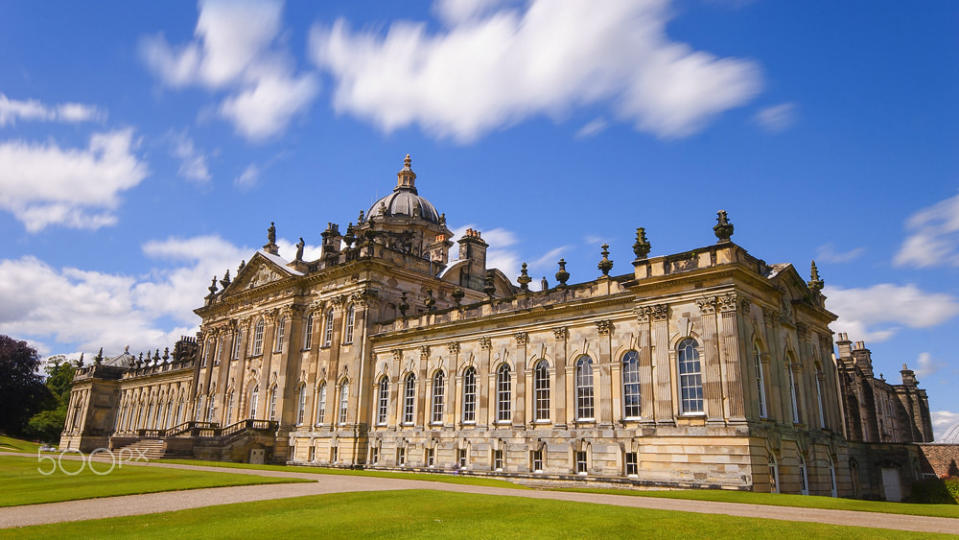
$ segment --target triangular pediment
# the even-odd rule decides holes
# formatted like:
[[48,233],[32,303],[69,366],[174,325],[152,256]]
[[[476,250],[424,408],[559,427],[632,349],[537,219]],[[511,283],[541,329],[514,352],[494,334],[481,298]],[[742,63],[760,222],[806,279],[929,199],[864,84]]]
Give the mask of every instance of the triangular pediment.
[[281,258],[277,256],[268,256],[258,251],[249,262],[243,268],[225,291],[226,295],[235,294],[247,290],[258,288],[299,274],[280,264]]

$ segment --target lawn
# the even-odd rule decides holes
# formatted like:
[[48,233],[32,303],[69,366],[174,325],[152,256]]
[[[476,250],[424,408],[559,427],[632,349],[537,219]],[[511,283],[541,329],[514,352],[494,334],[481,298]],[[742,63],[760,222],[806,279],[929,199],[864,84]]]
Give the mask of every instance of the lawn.
[[171,463],[231,468],[264,470],[311,473],[316,474],[362,476],[411,480],[418,480],[438,482],[519,489],[530,489],[527,487],[500,479],[477,476],[451,474],[447,473],[424,473],[389,471],[329,468],[306,466],[278,465],[254,465],[243,463],[195,460],[187,459],[162,459],[161,463]]
[[41,445],[37,443],[1,435],[0,436],[0,451],[5,452],[13,452],[36,453]]
[[174,512],[0,530],[0,538],[80,537],[138,538],[290,538],[323,536],[329,538],[577,538],[588,537],[611,538],[639,537],[660,538],[741,538],[745,537],[784,538],[879,538],[900,539],[937,537],[930,534],[705,514],[684,513],[547,500],[419,490],[342,493],[208,507]]
[[650,491],[609,489],[565,488],[558,491],[571,491],[589,493],[711,501],[779,506],[800,507],[901,514],[955,518],[959,518],[959,504],[918,504],[813,496],[720,490],[666,490]]
[[[53,469],[49,461],[39,465],[37,458],[10,456],[0,456],[0,507],[122,495],[213,487],[304,481],[306,480],[278,478],[215,472],[206,472],[139,466],[124,466],[102,476],[94,474],[86,467],[73,477],[58,470],[48,476],[41,475],[38,465],[45,471]],[[80,469],[81,461],[63,459],[63,468],[71,473]],[[94,466],[101,472],[109,470],[109,463],[98,463]]]

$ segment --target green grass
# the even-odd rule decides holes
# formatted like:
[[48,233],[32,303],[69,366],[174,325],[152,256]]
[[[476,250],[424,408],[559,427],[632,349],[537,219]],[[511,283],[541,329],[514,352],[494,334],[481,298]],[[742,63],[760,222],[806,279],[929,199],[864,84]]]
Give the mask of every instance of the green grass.
[[37,443],[32,442],[2,435],[0,435],[0,451],[5,452],[17,452],[36,453],[41,445]]
[[[71,476],[58,470],[48,476],[41,475],[38,465],[44,472],[52,469],[50,461],[39,464],[37,458],[9,456],[0,456],[0,507],[112,496],[212,487],[273,483],[300,482],[305,480],[266,477],[216,472],[206,472],[142,466],[124,466],[102,476],[93,474],[87,466],[77,475]],[[69,472],[78,471],[81,466],[81,461],[63,459],[63,468]],[[95,463],[96,470],[102,472],[109,469],[109,463]]]
[[827,497],[720,490],[665,490],[651,491],[612,489],[566,488],[557,491],[566,491],[648,497],[712,501],[736,503],[858,511],[955,518],[959,518],[959,505],[951,504],[917,504]]
[[170,463],[231,468],[310,473],[317,474],[359,476],[430,481],[438,482],[518,489],[528,489],[530,488],[500,479],[476,476],[438,473],[422,473],[372,470],[362,470],[284,465],[254,465],[243,463],[194,460],[188,459],[163,459],[162,463]]
[[292,538],[321,536],[332,538],[594,538],[736,538],[751,537],[774,538],[887,538],[892,539],[935,538],[931,534],[706,514],[685,513],[569,502],[422,490],[342,493],[207,507],[174,512],[0,530],[0,538],[31,538],[56,537],[137,539],[142,538]]

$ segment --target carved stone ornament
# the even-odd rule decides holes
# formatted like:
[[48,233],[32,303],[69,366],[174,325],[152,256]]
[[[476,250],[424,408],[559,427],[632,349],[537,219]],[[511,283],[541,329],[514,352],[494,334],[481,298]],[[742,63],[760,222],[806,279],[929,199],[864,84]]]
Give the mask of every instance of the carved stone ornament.
[[525,332],[515,333],[514,335],[517,345],[526,345],[528,342],[528,334]]
[[452,354],[458,354],[460,351],[460,343],[458,342],[450,342],[448,345],[448,349],[451,355]]
[[393,349],[395,350],[392,350],[393,359],[398,362],[401,361],[403,355],[402,350],[398,349]]
[[736,312],[738,305],[738,296],[734,293],[728,293],[718,298],[719,302],[719,307],[721,312]]
[[712,314],[716,312],[716,308],[717,298],[713,296],[714,297],[704,297],[696,299],[696,303],[700,310],[704,314]]
[[634,308],[634,312],[639,322],[649,322],[652,312],[652,306],[638,306]]
[[654,321],[663,321],[668,319],[669,313],[669,306],[666,304],[657,304],[652,307],[652,317]]
[[480,345],[482,350],[490,350],[491,348],[491,338],[487,337],[488,336],[484,336],[480,338]]
[[260,265],[256,272],[252,277],[249,284],[249,288],[253,288],[270,283],[279,279],[279,275],[274,271],[265,265]]
[[609,335],[613,327],[613,323],[609,320],[601,320],[596,322],[596,324],[599,335],[606,336],[604,335]]
[[552,330],[556,339],[564,339],[568,337],[568,327],[559,327]]
[[748,314],[750,313],[751,303],[749,299],[748,298],[744,298],[741,302],[741,306],[743,313]]
[[428,345],[422,345],[420,348],[420,353],[421,357],[429,357],[430,353],[430,346]]

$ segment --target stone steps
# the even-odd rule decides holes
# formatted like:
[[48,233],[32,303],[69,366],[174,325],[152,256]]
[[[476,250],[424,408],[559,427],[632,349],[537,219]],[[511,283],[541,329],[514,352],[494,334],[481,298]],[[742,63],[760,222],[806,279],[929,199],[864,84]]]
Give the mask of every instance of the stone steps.
[[159,459],[165,456],[167,448],[166,442],[159,439],[144,439],[122,447],[116,452],[121,452],[137,457],[145,457],[148,459]]

